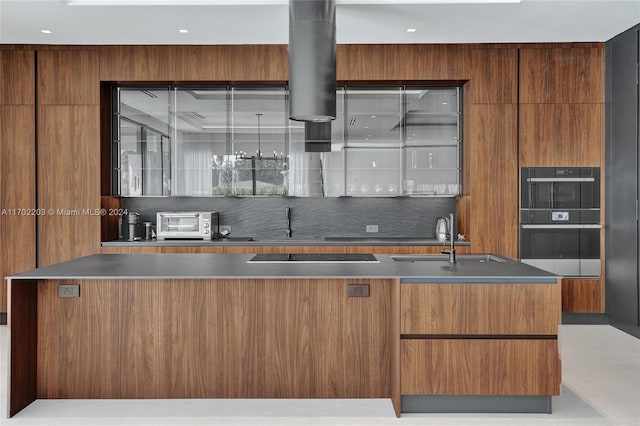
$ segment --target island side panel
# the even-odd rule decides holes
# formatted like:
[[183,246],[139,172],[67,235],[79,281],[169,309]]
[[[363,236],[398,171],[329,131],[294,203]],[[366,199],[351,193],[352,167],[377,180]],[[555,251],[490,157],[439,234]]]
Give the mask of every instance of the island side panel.
[[9,373],[8,406],[8,417],[11,417],[37,399],[36,377],[37,367],[37,285],[36,281],[26,280],[8,279],[8,327],[10,334],[10,345],[9,354],[10,358]]
[[401,326],[401,290],[400,278],[393,281],[392,291],[391,320],[390,322],[392,327],[390,340],[391,344],[391,397],[396,417],[400,417],[401,413]]
[[[389,345],[392,280],[255,279],[251,280],[88,280],[66,281],[80,285],[80,298],[60,299],[57,295],[58,280],[42,281],[39,290],[40,314],[38,320],[38,398],[373,398],[390,397],[391,350]],[[347,298],[347,285],[351,283],[365,283],[370,285],[370,297]]]

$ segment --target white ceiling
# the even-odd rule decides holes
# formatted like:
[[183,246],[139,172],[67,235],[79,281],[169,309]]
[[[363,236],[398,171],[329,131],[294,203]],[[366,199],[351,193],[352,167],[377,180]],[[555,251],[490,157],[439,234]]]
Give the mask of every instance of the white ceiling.
[[[337,43],[472,43],[519,42],[605,41],[640,22],[640,0],[523,0],[519,3],[495,4],[424,4],[387,1],[382,3],[378,0],[369,4],[339,3],[337,7]],[[11,44],[288,44],[288,4],[254,5],[114,5],[86,6],[68,5],[60,0],[0,0],[0,43]],[[417,28],[415,33],[407,33],[406,28]],[[188,33],[179,33],[178,29],[189,29]],[[43,29],[51,30],[51,34],[41,33]]]

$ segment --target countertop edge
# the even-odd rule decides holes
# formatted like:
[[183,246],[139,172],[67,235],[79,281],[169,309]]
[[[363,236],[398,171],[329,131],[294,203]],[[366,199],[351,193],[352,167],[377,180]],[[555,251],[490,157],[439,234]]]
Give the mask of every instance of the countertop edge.
[[[341,241],[309,240],[288,241],[282,240],[235,241],[223,241],[219,240],[209,241],[194,241],[182,240],[178,241],[174,240],[170,241],[136,241],[132,242],[126,241],[111,241],[101,242],[101,247],[215,247],[238,246],[343,246],[444,246],[442,241],[426,239],[422,240],[402,241],[389,241],[370,239],[365,239],[361,240]],[[471,246],[471,241],[456,241],[455,246]]]

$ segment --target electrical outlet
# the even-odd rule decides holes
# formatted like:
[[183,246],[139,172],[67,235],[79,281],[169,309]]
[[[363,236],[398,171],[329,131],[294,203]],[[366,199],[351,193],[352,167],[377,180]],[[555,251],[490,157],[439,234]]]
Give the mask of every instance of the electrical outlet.
[[224,232],[225,231],[227,231],[228,234],[230,234],[232,229],[231,225],[219,225],[219,231],[222,235]]
[[79,285],[75,284],[60,284],[58,287],[58,296],[61,298],[76,298],[80,296],[80,292]]
[[369,297],[369,285],[367,284],[348,284],[347,291],[347,295],[349,298],[354,297]]
[[366,232],[371,233],[377,233],[378,231],[378,225],[366,225]]

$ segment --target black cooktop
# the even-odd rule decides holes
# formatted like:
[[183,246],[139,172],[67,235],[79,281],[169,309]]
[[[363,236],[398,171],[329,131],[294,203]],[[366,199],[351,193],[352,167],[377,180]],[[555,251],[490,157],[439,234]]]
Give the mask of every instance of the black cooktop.
[[340,254],[322,253],[320,254],[258,254],[248,261],[250,263],[286,263],[290,262],[305,263],[368,263],[379,262],[373,254]]

